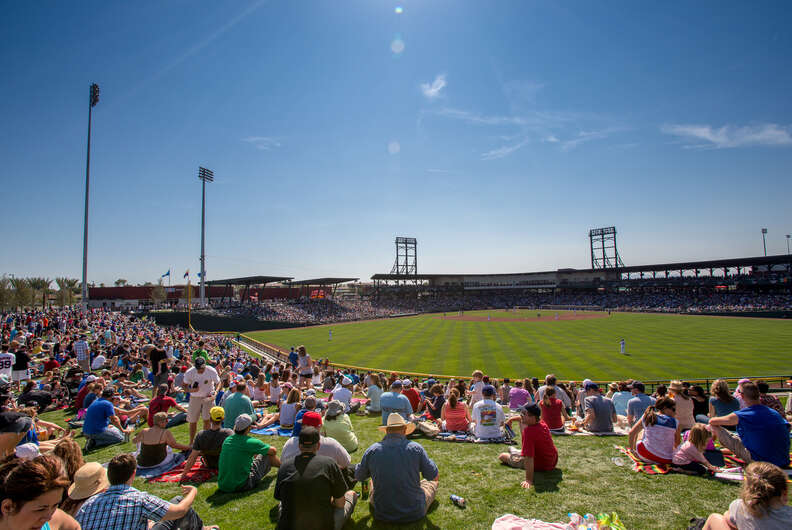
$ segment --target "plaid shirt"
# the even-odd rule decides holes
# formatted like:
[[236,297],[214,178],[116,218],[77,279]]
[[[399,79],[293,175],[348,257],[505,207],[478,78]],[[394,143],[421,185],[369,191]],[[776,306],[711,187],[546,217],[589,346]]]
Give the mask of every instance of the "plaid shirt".
[[106,491],[87,500],[78,511],[76,518],[83,530],[144,530],[148,528],[147,520],[158,522],[164,517],[172,503],[147,493],[140,491],[126,484],[110,486]]
[[89,346],[83,339],[74,343],[73,348],[75,353],[78,360],[84,360],[89,358]]

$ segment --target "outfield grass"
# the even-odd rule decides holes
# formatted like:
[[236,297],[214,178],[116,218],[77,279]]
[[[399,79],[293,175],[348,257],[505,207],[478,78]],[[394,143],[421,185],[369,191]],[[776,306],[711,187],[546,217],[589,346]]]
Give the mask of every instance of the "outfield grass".
[[[620,456],[613,444],[626,444],[626,437],[554,437],[559,453],[559,468],[552,472],[536,474],[536,489],[527,492],[518,486],[524,472],[506,467],[496,462],[497,454],[507,446],[438,442],[416,437],[440,468],[440,486],[436,501],[425,520],[411,525],[395,526],[373,522],[367,501],[360,500],[347,529],[487,529],[495,518],[506,513],[549,521],[564,521],[568,512],[618,512],[628,529],[686,528],[688,519],[694,515],[703,516],[715,511],[723,512],[738,494],[739,487],[707,478],[679,475],[649,476],[633,472],[628,465],[617,467],[611,459]],[[250,530],[275,527],[270,517],[277,504],[273,497],[276,473],[272,471],[254,491],[238,494],[218,493],[215,481],[201,485],[194,506],[206,524],[217,524],[223,529]],[[379,418],[353,416],[352,421],[362,448],[352,454],[352,463],[359,463],[365,448],[383,436],[377,429]],[[180,493],[179,485],[151,483],[136,478],[135,487],[168,499]],[[85,456],[88,461],[106,462],[116,454],[135,450],[131,442],[94,451]],[[449,501],[451,493],[467,498],[468,508],[462,511]],[[188,425],[173,428],[177,441],[188,443]],[[63,411],[42,414],[43,419],[63,424]],[[260,437],[266,442],[281,448],[286,439],[279,437]],[[84,438],[77,438],[82,446]]]
[[[313,358],[327,357],[336,362],[387,370],[419,372],[446,375],[467,376],[477,368],[494,377],[542,377],[551,371],[563,379],[613,380],[618,378],[639,377],[647,380],[679,378],[686,379],[727,376],[760,375],[783,375],[792,372],[789,357],[792,347],[792,322],[784,320],[663,314],[615,313],[611,317],[576,320],[553,320],[549,311],[542,311],[546,321],[484,322],[445,320],[435,314],[355,323],[248,333],[257,340],[285,348],[304,343]],[[496,318],[511,318],[516,314],[499,311],[466,312]],[[619,355],[619,339],[626,338],[628,356]],[[536,311],[525,311],[524,316],[536,317]],[[328,340],[328,329],[332,329],[332,340]]]

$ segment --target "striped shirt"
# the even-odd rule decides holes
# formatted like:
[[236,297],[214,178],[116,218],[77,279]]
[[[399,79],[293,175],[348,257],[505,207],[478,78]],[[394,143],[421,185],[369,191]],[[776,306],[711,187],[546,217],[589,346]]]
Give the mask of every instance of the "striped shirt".
[[74,343],[73,348],[75,353],[78,360],[85,360],[89,358],[89,347],[86,341],[81,340]]
[[166,515],[171,503],[148,493],[140,491],[126,484],[110,486],[107,491],[88,499],[80,508],[75,518],[80,524],[83,530],[103,530],[107,529],[144,530],[148,528],[148,520],[158,522]]

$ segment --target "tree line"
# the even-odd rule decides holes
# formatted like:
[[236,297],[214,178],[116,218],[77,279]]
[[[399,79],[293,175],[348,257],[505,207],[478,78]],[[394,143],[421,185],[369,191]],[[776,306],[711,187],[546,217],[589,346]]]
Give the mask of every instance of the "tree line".
[[[59,277],[54,280],[49,278],[37,277],[20,278],[16,277],[0,276],[0,309],[46,307],[50,305],[49,294],[56,292],[56,304],[62,306],[75,304],[76,296],[81,292],[80,280],[63,277]],[[59,290],[54,291],[52,285],[54,281]]]

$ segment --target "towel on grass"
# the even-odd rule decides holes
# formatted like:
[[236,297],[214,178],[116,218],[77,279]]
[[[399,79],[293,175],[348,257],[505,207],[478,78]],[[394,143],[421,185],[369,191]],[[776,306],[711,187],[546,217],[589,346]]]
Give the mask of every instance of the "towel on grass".
[[268,436],[276,436],[290,437],[292,434],[292,428],[286,429],[281,428],[279,424],[276,423],[268,427],[260,429],[254,429],[250,431],[252,435],[253,434]]
[[[206,467],[202,459],[203,458],[199,458],[185,476],[185,482],[196,483],[202,483],[208,481],[218,474],[218,470]],[[176,467],[157,476],[150,478],[148,482],[154,482],[175,483],[179,482],[184,471],[184,466],[185,462],[182,463]]]
[[613,432],[596,432],[588,431],[583,429],[577,430],[570,429],[571,422],[567,422],[564,432],[555,432],[551,430],[551,434],[555,435],[570,436],[625,436],[629,435],[629,429],[620,427],[616,425],[613,426]]
[[171,470],[177,466],[182,465],[186,459],[186,456],[182,453],[173,453],[171,457],[165,462],[157,466],[144,468],[138,467],[135,476],[149,479],[160,475]]
[[634,463],[633,471],[640,472],[650,475],[661,475],[669,473],[670,470],[668,465],[662,464],[650,464],[642,461],[632,449],[622,446],[616,446],[619,451],[630,459]]
[[517,442],[508,437],[504,437],[488,439],[482,439],[476,438],[473,434],[462,432],[449,432],[445,431],[437,434],[437,436],[431,439],[438,441],[453,442],[464,442],[486,444],[500,444],[513,445]]

